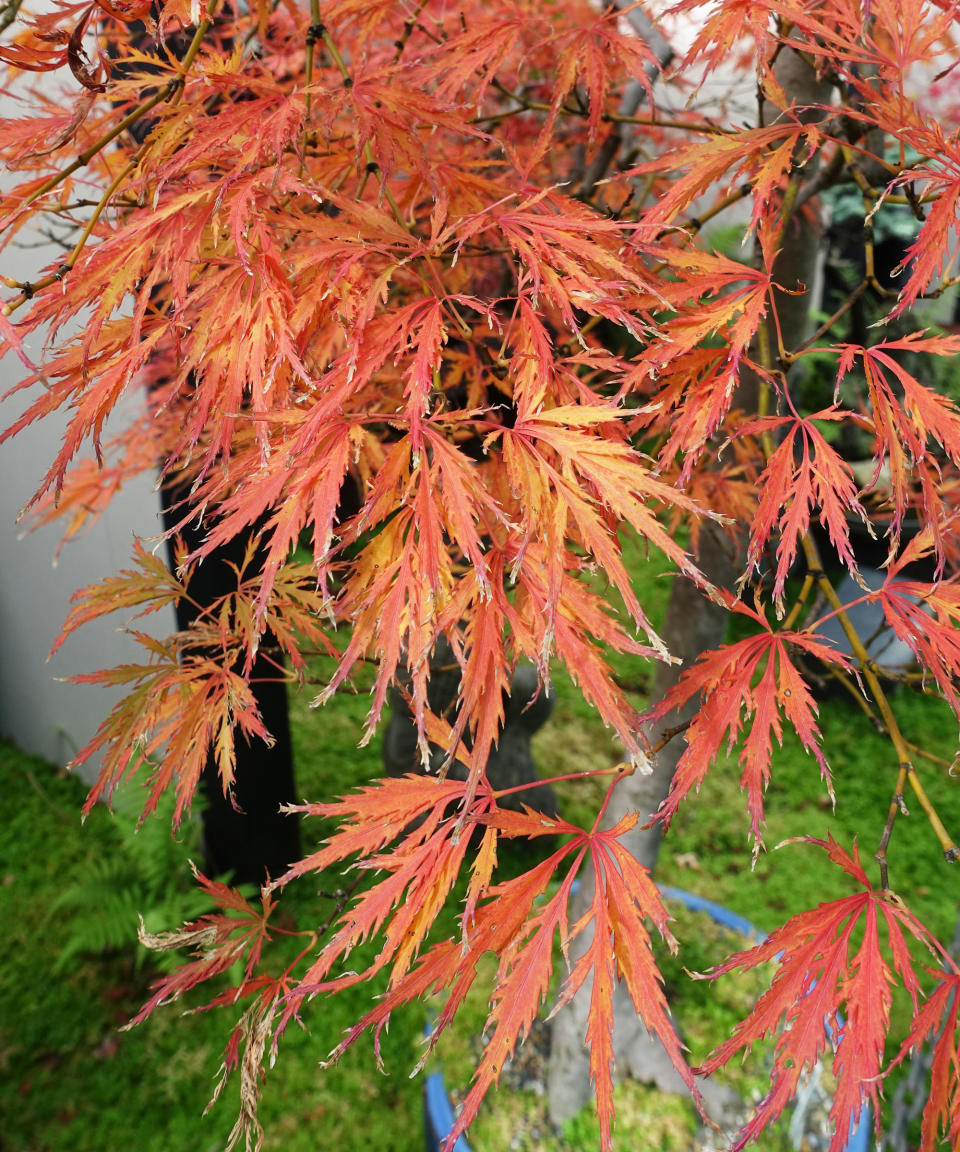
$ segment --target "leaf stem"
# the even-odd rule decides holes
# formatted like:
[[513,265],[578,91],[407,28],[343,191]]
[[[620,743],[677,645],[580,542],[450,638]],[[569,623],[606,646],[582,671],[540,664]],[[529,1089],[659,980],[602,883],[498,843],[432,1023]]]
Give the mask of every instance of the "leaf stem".
[[492,795],[498,800],[503,797],[523,792],[537,787],[551,785],[562,782],[587,779],[597,777],[612,776],[621,777],[630,774],[625,768],[623,763],[600,769],[584,770],[546,778],[540,778],[504,789],[492,790]]
[[788,615],[783,623],[783,630],[789,630],[794,627],[804,608],[815,583],[812,573],[808,572],[805,576],[801,589]]

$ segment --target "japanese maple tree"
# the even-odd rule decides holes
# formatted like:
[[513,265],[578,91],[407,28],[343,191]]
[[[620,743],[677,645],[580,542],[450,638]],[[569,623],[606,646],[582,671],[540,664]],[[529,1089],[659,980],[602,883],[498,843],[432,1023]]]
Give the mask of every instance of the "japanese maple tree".
[[[914,654],[923,677],[960,714],[960,594],[955,580],[960,414],[913,366],[960,354],[960,336],[925,329],[922,304],[953,286],[960,168],[953,5],[945,0],[679,0],[669,13],[576,0],[416,0],[60,1],[35,11],[9,0],[1,55],[21,116],[0,123],[0,156],[19,176],[0,201],[3,245],[41,223],[68,237],[63,259],[25,283],[5,277],[0,337],[23,364],[24,412],[4,437],[60,410],[68,429],[32,505],[75,535],[133,474],[157,469],[189,490],[180,520],[202,520],[207,534],[172,573],[140,544],[128,568],[79,594],[64,632],[121,607],[142,615],[189,598],[190,573],[228,541],[257,529],[261,556],[237,570],[236,588],[164,641],[136,631],[142,661],[79,677],[128,689],[77,761],[101,757],[92,805],[137,771],[149,774],[148,810],[171,787],[182,819],[211,750],[229,792],[238,740],[269,740],[249,679],[262,637],[270,633],[278,673],[301,680],[307,652],[326,652],[337,667],[318,704],[346,686],[362,661],[376,670],[364,741],[373,737],[392,686],[406,694],[424,761],[439,746],[467,777],[408,775],[302,808],[338,823],[325,845],[264,887],[259,908],[219,882],[201,879],[218,910],[153,944],[192,949],[193,958],[159,984],[140,1016],[219,973],[243,972],[221,1002],[243,1005],[224,1063],[240,1070],[243,1109],[233,1137],[255,1139],[260,1066],[309,999],[387,973],[389,985],[337,1051],[431,990],[447,993],[434,1036],[454,1018],[486,951],[498,955],[486,1049],[453,1134],[462,1132],[550,994],[556,943],[567,959],[559,1004],[581,1001],[604,1148],[611,1144],[614,1004],[624,997],[696,1096],[651,954],[650,932],[671,939],[664,905],[631,839],[650,820],[665,828],[726,748],[740,759],[748,832],[762,851],[764,792],[784,730],[795,730],[829,789],[831,748],[823,747],[809,677],[820,664],[855,686],[889,738],[888,813],[872,882],[854,846],[820,841],[850,894],[794,916],[766,942],[722,967],[776,963],[772,985],[703,1070],[708,1073],[766,1034],[778,1033],[771,1088],[736,1143],[740,1148],[782,1111],[802,1074],[833,1049],[833,1152],[882,1086],[892,987],[903,987],[915,1012],[902,1052],[936,1039],[923,1148],[960,1143],[960,969],[893,889],[884,854],[909,791],[950,862],[959,852],[924,791],[920,734],[902,730],[882,675],[823,568],[824,547],[856,578],[850,523],[862,519],[887,542],[885,583],[862,592]],[[554,660],[563,663],[625,750],[618,768],[583,766],[582,778],[606,778],[606,797],[589,827],[505,807],[484,773],[517,662],[533,661],[546,693]],[[811,325],[811,260],[822,192],[844,183],[859,189],[866,219],[861,279],[828,317]],[[362,881],[293,966],[276,972],[263,952],[284,886],[314,870],[351,864]],[[677,570],[675,623],[655,634],[620,551],[627,536],[664,555]],[[896,203],[914,214],[917,230],[892,289],[877,280],[871,226],[877,210]],[[663,670],[649,712],[640,715],[610,672],[610,651],[643,655]],[[427,703],[432,652],[442,637],[463,674],[456,706],[436,716]],[[497,875],[498,844],[516,838],[549,842],[542,861],[518,877]],[[743,208],[747,240],[738,260],[703,242],[704,225]],[[832,399],[811,409],[799,389],[805,363],[831,363]],[[869,346],[846,338],[843,319],[866,296],[880,303]],[[461,880],[460,932],[450,941],[430,937],[438,911]],[[722,74],[749,83],[746,104],[704,99],[702,82]],[[859,481],[838,446],[844,428],[866,440],[874,465]],[[118,435],[103,432],[119,399],[134,395],[139,409]],[[853,655],[840,654],[821,631],[837,615]],[[630,789],[648,775],[663,787],[648,805]],[[354,972],[356,946],[377,938],[377,958]],[[700,29],[688,50],[671,47],[679,27]],[[743,624],[734,643],[722,642],[730,614]],[[907,565],[930,559],[926,580]]]

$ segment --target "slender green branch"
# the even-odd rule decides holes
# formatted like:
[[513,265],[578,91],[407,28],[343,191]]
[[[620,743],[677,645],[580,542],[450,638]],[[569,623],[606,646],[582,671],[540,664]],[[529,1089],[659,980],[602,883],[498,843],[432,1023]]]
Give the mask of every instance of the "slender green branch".
[[[335,67],[339,70],[344,86],[351,87],[353,82],[351,75],[344,59],[328,31],[319,21],[319,7],[317,7],[319,33]],[[312,12],[314,0],[312,0]]]
[[952,766],[951,762],[930,752],[911,742],[907,742],[907,746],[915,757],[920,757],[949,771]]
[[[904,773],[940,844],[946,859],[951,862],[960,859],[960,850],[951,838],[923,787],[912,764],[909,747],[901,732],[897,721],[880,681],[873,668],[873,663],[835,590],[827,577],[822,573],[818,578],[818,583],[826,599],[834,610],[848,640],[879,710],[888,734],[897,754],[900,771]],[[808,533],[801,542],[808,565],[814,570],[823,573],[816,544]]]
[[427,0],[419,0],[415,10],[405,19],[402,32],[400,37],[395,44],[396,52],[395,50],[394,63],[398,62],[414,29],[419,25],[419,17],[426,5]]
[[815,583],[813,576],[809,571],[805,577],[800,591],[788,615],[783,623],[784,630],[789,630],[794,627],[804,608]]
[[893,828],[897,815],[902,814],[907,817],[909,813],[906,807],[903,792],[906,775],[905,769],[901,766],[888,812],[887,818],[879,844],[874,857],[880,868],[882,890],[889,890],[887,858],[886,853],[892,833]]
[[5,0],[1,8],[0,6],[0,33],[7,28],[14,22],[22,5],[22,0]]
[[310,90],[313,78],[315,50],[315,44],[322,28],[319,0],[310,0],[311,23],[307,31],[306,42],[305,67],[305,76],[304,81],[306,90],[305,101],[305,121],[308,125],[311,118],[312,94]]
[[[212,23],[212,17],[207,17],[198,25],[187,51],[179,65],[180,74],[170,80],[100,137],[69,164],[52,175],[21,202],[20,207],[26,207],[57,187],[76,171],[85,166],[109,144],[159,104],[176,98],[182,92],[187,75],[198,53],[203,40]],[[6,317],[31,297],[38,288],[46,286],[60,279],[73,265],[109,198],[136,163],[136,158],[111,185],[99,202],[93,217],[69,261],[51,276],[35,284],[15,281],[5,277],[1,280],[6,286],[20,291],[22,295],[3,305],[1,311]]]
[[103,211],[125,178],[136,168],[138,161],[135,157],[122,169],[107,188],[87,222],[82,234],[67,258],[58,266],[56,271],[38,280],[27,283],[14,282],[4,278],[4,283],[9,287],[17,287],[21,289],[21,295],[8,302],[4,307],[4,314],[9,315],[38,291],[64,279],[68,272],[72,270],[93,231]]

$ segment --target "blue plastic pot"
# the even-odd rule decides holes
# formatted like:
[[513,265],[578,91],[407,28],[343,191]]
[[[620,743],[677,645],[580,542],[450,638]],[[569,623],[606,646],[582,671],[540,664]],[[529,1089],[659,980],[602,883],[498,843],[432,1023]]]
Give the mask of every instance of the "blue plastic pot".
[[[427,1152],[440,1152],[448,1135],[454,1126],[455,1118],[442,1073],[435,1072],[426,1076],[424,1096],[426,1143]],[[664,886],[659,889],[664,898],[677,900],[693,911],[704,911],[718,923],[740,934],[753,943],[762,942],[767,936],[749,921],[717,903],[681,889]],[[858,1121],[851,1126],[851,1133],[844,1152],[868,1152],[871,1123],[871,1108],[866,1105]],[[462,1134],[453,1147],[452,1152],[473,1152]]]

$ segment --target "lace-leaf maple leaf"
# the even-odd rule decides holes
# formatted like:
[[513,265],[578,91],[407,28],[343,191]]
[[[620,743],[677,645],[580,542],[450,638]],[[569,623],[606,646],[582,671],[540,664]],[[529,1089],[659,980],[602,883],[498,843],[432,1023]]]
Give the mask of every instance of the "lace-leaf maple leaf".
[[208,878],[194,868],[194,875],[202,890],[219,909],[186,924],[180,929],[156,934],[147,932],[142,923],[138,934],[142,944],[149,949],[160,952],[188,947],[196,957],[153,984],[154,992],[138,1013],[125,1027],[129,1029],[146,1019],[159,1004],[177,1000],[187,991],[243,962],[243,975],[239,988],[220,998],[226,1002],[249,990],[264,944],[270,939],[268,923],[275,902],[266,888],[261,893],[261,907],[258,911],[238,889]]
[[730,610],[751,619],[765,631],[702,655],[646,718],[655,723],[700,695],[699,707],[686,731],[687,746],[679,760],[668,795],[655,818],[668,827],[682,801],[693,788],[698,790],[713,761],[721,754],[725,740],[729,753],[737,746],[742,773],[739,786],[746,791],[755,851],[762,847],[763,795],[769,779],[773,737],[782,742],[783,718],[795,729],[804,748],[815,757],[828,790],[832,794],[828,765],[820,747],[820,733],[816,723],[817,706],[803,677],[789,657],[790,644],[818,659],[850,669],[849,659],[809,632],[772,631],[763,615],[729,598]]
[[755,228],[778,190],[784,185],[802,141],[811,152],[816,149],[818,132],[811,126],[784,120],[771,126],[734,134],[718,133],[706,140],[684,145],[636,168],[638,175],[667,170],[686,171],[672,182],[669,190],[647,214],[647,219],[669,223],[729,172],[729,185],[748,182],[752,185],[754,200],[750,228]]
[[646,70],[659,65],[655,55],[641,38],[619,29],[620,11],[615,7],[594,15],[581,11],[570,21],[575,27],[561,29],[553,35],[551,47],[556,53],[556,76],[550,112],[544,118],[539,140],[527,162],[531,164],[538,160],[551,141],[558,113],[572,92],[576,90],[581,103],[586,97],[588,140],[594,144],[599,134],[613,74],[625,72],[642,85],[652,102],[652,86]]
[[896,180],[898,185],[918,180],[924,183],[931,196],[922,226],[907,250],[901,265],[909,274],[891,314],[898,315],[908,311],[928,288],[947,272],[954,257],[957,232],[957,209],[960,202],[960,153],[954,133],[945,134],[940,125],[928,124],[926,128],[928,137],[924,142],[932,159],[909,169]]
[[[449,1137],[451,1144],[467,1129],[490,1085],[496,1082],[518,1039],[524,1037],[549,990],[556,937],[564,951],[583,933],[591,940],[566,977],[553,1011],[558,1011],[590,978],[591,988],[586,1038],[591,1048],[590,1069],[596,1093],[601,1148],[609,1152],[614,1114],[612,1096],[612,1064],[613,988],[621,978],[626,984],[635,1007],[649,1030],[660,1039],[695,1098],[697,1093],[667,1008],[660,975],[653,958],[645,920],[650,919],[668,943],[667,913],[649,874],[618,841],[638,820],[632,813],[608,830],[577,834],[549,860],[554,869],[575,850],[577,855],[559,890],[526,920],[501,955],[486,1031],[490,1033],[472,1085]],[[576,924],[567,925],[567,905],[573,876],[585,849],[594,856],[596,882],[590,907]],[[490,905],[478,911],[478,918],[506,895],[507,885],[492,890]],[[543,820],[531,812],[527,819]]]
[[611,1132],[615,1114],[613,1102],[613,990],[619,979],[626,984],[634,1008],[650,1034],[658,1037],[695,1101],[700,1101],[693,1076],[683,1057],[682,1046],[671,1021],[659,970],[652,956],[650,936],[644,923],[649,918],[672,948],[676,945],[667,927],[667,913],[647,870],[632,857],[618,839],[639,821],[633,812],[608,830],[594,833],[587,842],[594,861],[595,886],[591,906],[571,928],[569,943],[589,930],[589,943],[573,967],[563,985],[553,1011],[557,1012],[575,995],[589,977],[591,986],[586,1039],[590,1047],[590,1069],[595,1091],[601,1148],[606,1152],[612,1147]]
[[69,635],[89,621],[122,609],[146,605],[136,616],[140,617],[177,602],[187,596],[185,584],[170,571],[165,561],[155,554],[147,551],[141,540],[134,540],[135,568],[122,570],[116,575],[74,593],[71,600],[73,606],[49,655],[54,655]]
[[858,489],[850,465],[826,440],[814,421],[837,421],[843,419],[843,413],[830,409],[816,412],[807,417],[778,417],[744,423],[738,430],[740,435],[750,435],[790,425],[769,457],[757,484],[760,493],[747,551],[747,563],[758,570],[766,545],[773,535],[777,536],[777,561],[773,592],[774,598],[781,612],[787,576],[796,559],[800,540],[808,532],[813,514],[818,514],[840,561],[852,571],[857,570],[846,513],[854,513],[867,523],[867,514],[858,499]]
[[932,1060],[930,1074],[930,1091],[922,1113],[921,1148],[935,1148],[940,1135],[954,1147],[960,1142],[960,1031],[960,974],[956,970],[944,972],[926,968],[928,975],[934,979],[935,985],[913,1020],[909,1033],[891,1067],[901,1062],[921,1045],[932,1041]]
[[838,1083],[830,1111],[832,1133],[829,1152],[841,1152],[866,1103],[872,1104],[879,1137],[879,1101],[884,1044],[889,1026],[893,988],[899,981],[916,1005],[920,991],[906,937],[930,940],[923,928],[896,897],[871,889],[855,846],[849,855],[831,838],[826,841],[805,837],[796,842],[817,845],[864,889],[855,895],[825,903],[791,918],[761,943],[732,957],[706,974],[712,980],[736,969],[748,970],[769,962],[777,967],[770,986],[725,1043],[721,1044],[698,1070],[707,1076],[761,1039],[776,1034],[771,1088],[731,1147],[737,1152],[760,1135],[794,1096],[801,1077],[833,1050],[832,1067]]
[[[960,465],[960,412],[952,401],[921,382],[897,360],[898,353],[923,352],[937,356],[956,356],[960,350],[960,336],[932,336],[919,331],[898,340],[882,341],[868,348],[851,345],[840,346],[837,364],[837,388],[849,372],[856,360],[861,360],[868,385],[871,413],[876,439],[877,477],[883,460],[887,463],[894,513],[891,529],[891,555],[896,551],[903,519],[910,504],[913,473],[916,464],[935,459],[930,441],[936,443],[955,466]],[[897,395],[894,384],[899,386],[903,398]]]
[[[75,676],[75,683],[123,685],[129,694],[116,705],[72,763],[75,768],[100,754],[100,773],[83,807],[86,815],[97,801],[108,798],[116,786],[145,763],[153,769],[143,817],[154,810],[164,789],[174,786],[177,798],[172,821],[177,828],[192,799],[209,754],[214,754],[225,794],[230,789],[235,763],[234,747],[236,738],[273,741],[264,725],[249,680],[232,667],[241,653],[226,651],[216,660],[209,653],[217,648],[217,635],[212,629],[207,636],[176,634],[164,642],[131,629],[129,635],[151,655],[148,664],[128,664]],[[184,639],[197,645],[197,651],[183,650]]]
[[[562,820],[495,808],[488,790],[476,794],[462,818],[455,811],[470,787],[468,781],[436,781],[426,790],[422,778],[410,776],[377,783],[330,805],[306,805],[302,811],[324,816],[353,814],[321,849],[296,865],[271,887],[283,885],[295,876],[356,856],[355,868],[363,872],[388,872],[387,877],[372,884],[338,919],[335,933],[288,998],[279,1031],[296,1013],[304,997],[353,985],[390,964],[388,993],[348,1033],[329,1058],[334,1061],[369,1027],[379,1034],[393,1010],[432,989],[452,987],[448,1003],[437,1024],[436,1035],[445,1027],[475,978],[475,963],[486,950],[502,955],[516,940],[533,906],[562,860],[578,847],[572,840],[530,871],[517,878],[491,886],[497,836],[580,835],[580,830]],[[419,954],[427,929],[469,846],[471,829],[484,828],[481,852],[474,862],[459,939],[436,944]],[[382,932],[384,946],[365,972],[336,975],[331,971],[358,940]],[[415,824],[390,847],[400,825],[389,818],[409,817]],[[436,898],[421,902],[403,897],[406,889],[432,892]],[[379,836],[367,817],[377,811]],[[460,971],[465,952],[475,960]]]
[[879,599],[887,622],[899,640],[907,644],[923,667],[933,675],[942,694],[960,718],[960,695],[956,689],[960,679],[960,587],[954,582],[931,583],[905,579],[892,572],[880,590],[870,597]]

